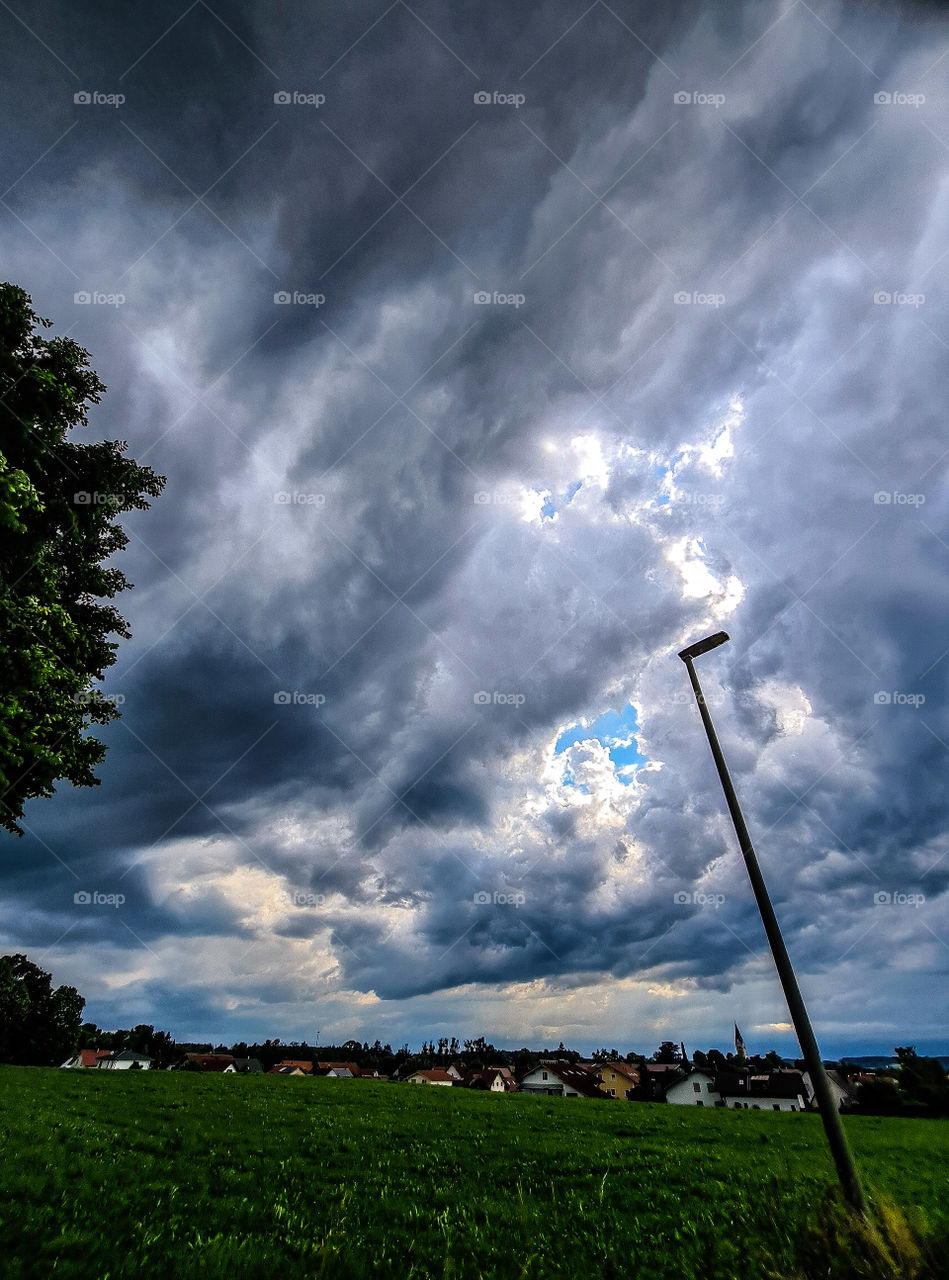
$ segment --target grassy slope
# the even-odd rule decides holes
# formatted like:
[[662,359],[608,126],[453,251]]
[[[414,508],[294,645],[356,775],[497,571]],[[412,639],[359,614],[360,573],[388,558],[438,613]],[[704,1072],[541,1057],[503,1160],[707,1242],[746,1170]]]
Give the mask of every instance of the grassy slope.
[[[547,1280],[675,1275],[680,1280],[813,1274],[827,1245],[813,1235],[813,1225],[834,1181],[817,1117],[504,1096],[366,1082],[160,1073],[98,1073],[0,1067],[0,1127],[4,1153],[0,1190],[0,1273],[9,1280],[38,1276],[97,1278],[149,1275],[235,1280],[284,1272],[298,1276],[519,1277]],[[930,1236],[949,1240],[949,1123],[853,1117],[845,1123],[869,1188],[891,1195]],[[819,1274],[839,1277],[879,1273],[830,1256]]]

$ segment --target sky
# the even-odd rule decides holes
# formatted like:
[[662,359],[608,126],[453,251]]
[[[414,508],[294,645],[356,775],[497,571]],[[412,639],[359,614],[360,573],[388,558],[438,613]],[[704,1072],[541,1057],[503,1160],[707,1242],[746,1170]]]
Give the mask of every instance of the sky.
[[823,1052],[947,1051],[949,832],[949,546],[946,409],[949,398],[949,15],[937,4],[566,0],[544,3],[143,3],[134,7],[12,0],[0,9],[3,54],[0,243],[4,276],[29,291],[37,312],[87,349],[108,391],[80,439],[116,438],[168,480],[150,511],[123,518],[131,540],[120,564],[136,587],[118,601],[134,632],[101,687],[120,704],[99,786],[29,803],[23,838],[1,837],[0,948],[28,956],[86,997],[86,1016],[104,1028],[150,1022],[185,1040],[407,1041],[483,1034],[495,1043],[653,1050],[662,1039],[727,1048],[737,1021],[749,1051],[795,1053],[795,1038],[678,649],[724,627],[731,641],[696,663]]

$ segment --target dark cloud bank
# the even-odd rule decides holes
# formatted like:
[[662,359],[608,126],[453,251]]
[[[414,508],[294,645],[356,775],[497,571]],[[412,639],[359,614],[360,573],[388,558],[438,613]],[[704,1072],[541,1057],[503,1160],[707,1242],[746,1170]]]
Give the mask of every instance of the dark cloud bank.
[[[4,187],[0,224],[6,275],[91,352],[110,392],[92,422],[169,478],[154,511],[129,521],[130,641],[105,686],[125,699],[98,789],[32,805],[25,839],[4,843],[4,940],[82,987],[99,1021],[156,1020],[183,1034],[340,1032],[414,1038],[450,1025],[512,1041],[560,1027],[581,1043],[647,1042],[664,1031],[721,1041],[734,1013],[764,1041],[789,1046],[783,1008],[676,648],[724,625],[733,643],[706,661],[710,699],[823,1041],[831,1048],[945,1043],[947,835],[947,273],[949,28],[940,5],[450,5],[198,5],[140,5],[132,22],[95,6],[46,4],[34,15],[5,13]],[[645,766],[624,777],[596,738],[554,754],[561,730],[631,704]],[[124,894],[120,908],[74,903],[77,891]]]

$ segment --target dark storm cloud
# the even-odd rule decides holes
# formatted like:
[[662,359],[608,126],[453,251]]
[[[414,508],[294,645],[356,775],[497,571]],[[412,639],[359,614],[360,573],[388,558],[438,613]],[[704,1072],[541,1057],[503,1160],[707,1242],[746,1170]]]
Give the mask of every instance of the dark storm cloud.
[[[207,969],[245,1025],[251,1008],[345,989],[401,999],[463,985],[656,973],[728,992],[763,945],[697,725],[674,651],[687,637],[726,623],[734,644],[708,661],[726,745],[790,934],[806,964],[829,972],[867,926],[931,945],[907,918],[873,911],[873,892],[922,884],[933,902],[945,891],[946,513],[942,452],[945,369],[945,26],[918,6],[841,6],[818,17],[802,6],[563,7],[351,6],[334,13],[198,4],[181,16],[147,5],[135,18],[49,6],[27,29],[11,17],[2,245],[39,309],[87,345],[110,390],[93,423],[170,478],[153,511],[130,522],[131,641],[105,685],[126,698],[98,789],[31,805],[28,837],[7,849],[10,893],[44,945],[134,933],[153,977],[127,981],[141,1007],[224,1018],[224,995],[176,994],[166,946],[236,948]],[[559,730],[636,700],[640,750],[657,765],[621,789],[602,750],[573,748],[578,789],[565,788],[550,749]],[[69,907],[76,875],[105,892],[121,877],[129,899],[109,928]],[[311,949],[260,962],[255,972],[245,948],[266,937]],[[78,89],[126,94],[121,108],[72,103]],[[122,306],[73,305],[81,289],[124,293]],[[321,106],[274,102],[279,92],[326,95]],[[524,95],[522,104],[474,102],[476,92]],[[922,104],[875,103],[877,93],[923,95]],[[723,894],[712,909],[674,895]],[[280,290],[324,300],[275,304]]]

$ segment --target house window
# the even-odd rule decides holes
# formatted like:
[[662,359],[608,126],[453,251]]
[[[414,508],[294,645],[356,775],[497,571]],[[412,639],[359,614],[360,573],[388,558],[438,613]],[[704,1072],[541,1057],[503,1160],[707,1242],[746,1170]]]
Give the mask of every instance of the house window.
[[780,1108],[780,1104],[773,1104],[773,1109],[776,1110],[780,1111],[781,1107]]
[[548,1074],[546,1071],[542,1072],[542,1079],[546,1081],[548,1078]]
[[796,1112],[797,1108],[794,1104],[791,1104],[790,1109],[792,1112]]
[[697,1108],[698,1107],[702,1107],[704,1106],[704,1102],[702,1100],[698,1100],[696,1103]]
[[608,1092],[611,1097],[615,1096],[615,1090],[611,1088]]
[[697,1082],[693,1083],[693,1090],[697,1093],[701,1092],[701,1084]]

